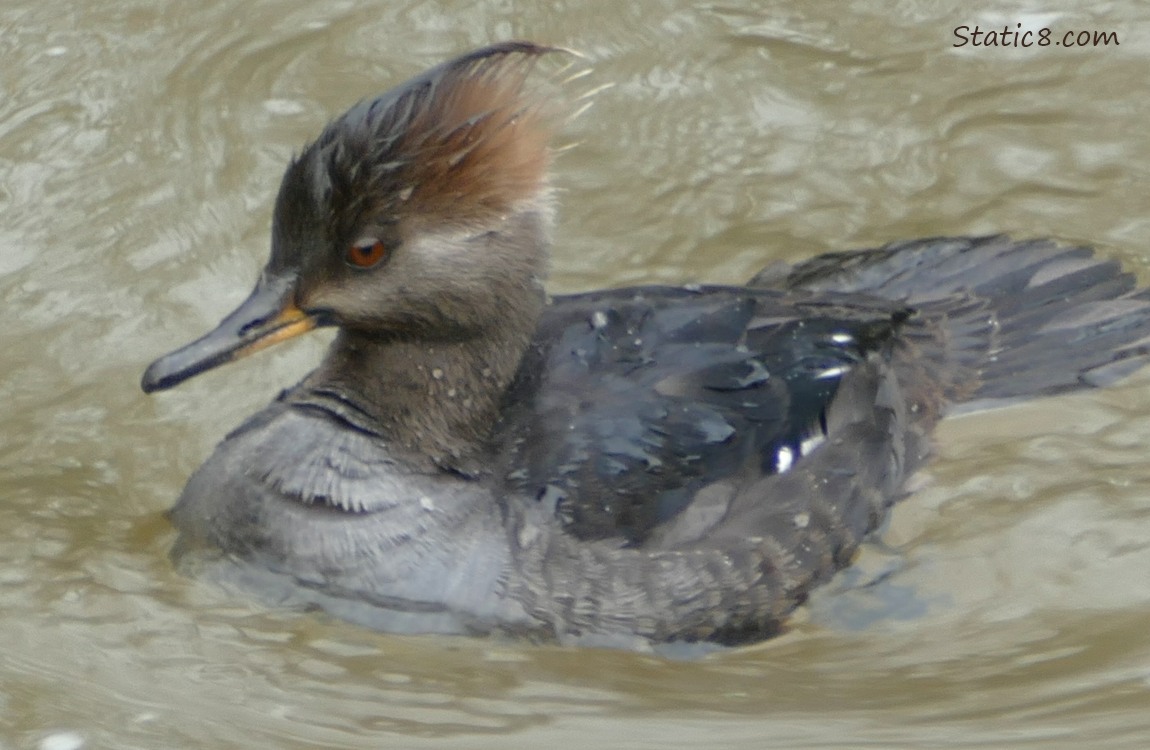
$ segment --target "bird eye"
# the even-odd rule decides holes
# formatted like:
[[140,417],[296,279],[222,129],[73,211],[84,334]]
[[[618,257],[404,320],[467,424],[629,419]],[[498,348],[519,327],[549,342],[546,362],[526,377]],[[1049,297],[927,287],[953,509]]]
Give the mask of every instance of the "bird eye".
[[388,251],[383,242],[374,238],[366,238],[352,244],[348,249],[346,255],[346,261],[353,266],[364,269],[373,267],[382,261],[387,256]]

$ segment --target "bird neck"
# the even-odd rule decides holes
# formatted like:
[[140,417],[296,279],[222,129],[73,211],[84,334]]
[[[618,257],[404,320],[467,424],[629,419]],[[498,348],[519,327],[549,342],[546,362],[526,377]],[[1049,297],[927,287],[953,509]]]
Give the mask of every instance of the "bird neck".
[[387,441],[394,458],[418,470],[447,469],[470,475],[482,473],[484,449],[499,415],[501,399],[514,376],[535,329],[545,301],[542,290],[522,297],[500,322],[477,335],[451,340],[375,336],[361,332],[341,330],[321,365],[301,385],[293,399],[323,408],[359,427],[374,432]]

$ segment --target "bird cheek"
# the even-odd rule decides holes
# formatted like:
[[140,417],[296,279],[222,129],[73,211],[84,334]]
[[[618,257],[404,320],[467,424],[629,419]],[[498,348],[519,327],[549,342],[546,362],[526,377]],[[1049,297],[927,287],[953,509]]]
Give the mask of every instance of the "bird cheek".
[[320,286],[312,289],[301,295],[299,306],[303,309],[309,311],[325,311],[338,320],[345,317],[349,302],[345,299],[346,295],[337,288]]

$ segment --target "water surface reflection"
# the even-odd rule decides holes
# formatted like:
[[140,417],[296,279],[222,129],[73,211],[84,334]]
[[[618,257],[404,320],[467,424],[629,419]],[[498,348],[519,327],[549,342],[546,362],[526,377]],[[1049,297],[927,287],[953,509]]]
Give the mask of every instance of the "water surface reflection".
[[[932,484],[897,510],[883,536],[776,641],[686,664],[633,655],[456,639],[387,637],[313,615],[267,610],[173,573],[165,555],[173,535],[160,514],[222,432],[309,368],[324,345],[318,337],[211,374],[159,399],[138,393],[140,368],[158,354],[207,330],[245,294],[263,261],[272,198],[285,160],[330,117],[354,101],[464,48],[518,35],[579,48],[595,61],[595,80],[614,83],[570,129],[556,176],[564,203],[552,284],[557,291],[639,282],[740,281],[770,261],[913,235],[999,231],[1093,242],[1146,277],[1150,154],[1145,5],[1121,0],[1101,10],[1008,15],[985,0],[954,10],[923,0],[892,8],[771,2],[586,4],[261,1],[244,5],[10,0],[0,10],[0,290],[7,313],[0,348],[0,747],[26,748],[76,731],[90,747],[135,748],[587,746],[642,747],[1000,747],[1142,746],[1147,730],[1150,648],[1144,624],[1150,595],[1145,448],[1150,436],[1150,377],[1143,374],[1120,388],[952,422],[942,431]],[[951,30],[958,25],[1015,23],[1118,31],[1122,46],[1108,49],[952,50]]]

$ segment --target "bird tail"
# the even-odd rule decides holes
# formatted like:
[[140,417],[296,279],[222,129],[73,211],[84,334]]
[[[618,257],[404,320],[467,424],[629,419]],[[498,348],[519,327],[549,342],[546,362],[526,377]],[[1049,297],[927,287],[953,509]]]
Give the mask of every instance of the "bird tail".
[[950,411],[970,411],[1025,399],[1112,384],[1150,362],[1150,289],[1136,287],[1133,275],[1122,271],[1117,262],[1097,258],[1090,247],[1064,247],[1046,239],[1015,241],[1005,236],[918,239],[881,247],[819,256],[788,269],[767,269],[750,283],[797,292],[833,292],[877,296],[912,307],[923,325],[907,328],[908,340],[923,355],[951,405]]

